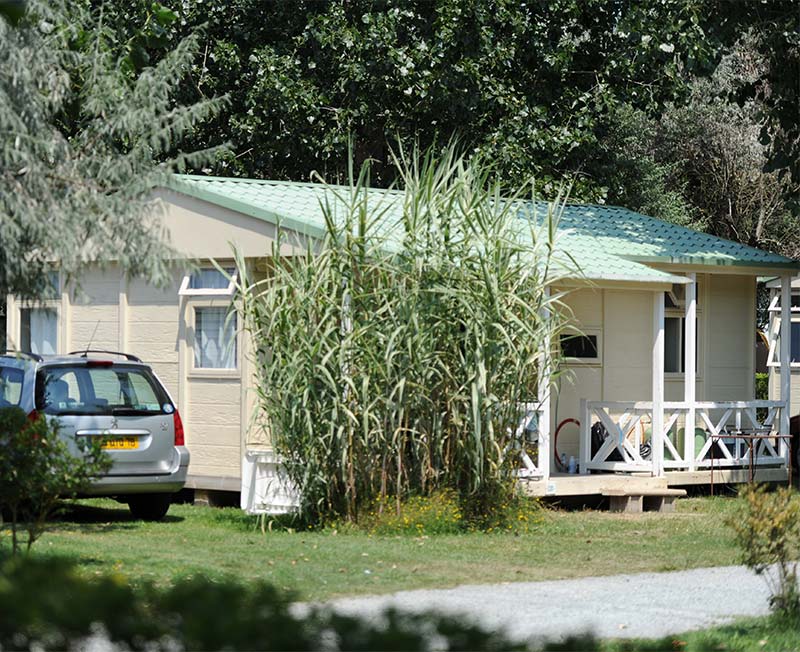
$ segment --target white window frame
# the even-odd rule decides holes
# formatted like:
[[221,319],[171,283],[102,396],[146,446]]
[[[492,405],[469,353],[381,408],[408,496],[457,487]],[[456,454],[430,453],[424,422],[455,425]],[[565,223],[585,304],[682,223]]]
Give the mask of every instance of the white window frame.
[[[780,339],[781,318],[776,316],[772,320],[767,332],[769,347],[767,359],[767,367],[779,369],[781,365],[778,358],[779,354],[779,348],[778,344]],[[791,318],[792,325],[800,323],[800,309],[797,310],[798,314],[793,314]],[[795,369],[800,369],[800,361],[790,362],[790,368]],[[790,358],[791,356],[791,341],[790,343]]]
[[189,377],[200,378],[241,378],[242,360],[242,350],[243,342],[239,325],[239,315],[236,316],[236,327],[234,331],[235,344],[236,348],[234,359],[235,367],[229,368],[196,367],[195,349],[197,345],[197,308],[218,308],[229,309],[231,306],[230,302],[212,298],[200,299],[193,298],[187,301],[185,316],[186,322],[190,329],[191,335],[187,340],[186,354],[188,358],[187,368]]
[[[696,363],[695,377],[697,381],[702,380],[703,376],[702,372],[703,368],[704,350],[702,334],[703,319],[700,311],[696,310],[696,334],[695,351]],[[669,318],[676,318],[685,322],[685,312],[673,309],[665,311],[665,321]],[[666,380],[683,380],[685,376],[685,371],[675,372],[664,371],[664,375]],[[685,325],[684,323],[679,331],[679,337],[682,338],[685,332]],[[679,351],[683,352],[683,342],[679,340],[678,347]],[[685,364],[682,352],[680,355],[680,365]]]
[[[189,288],[191,280],[192,273],[190,272],[184,275],[178,292],[179,296],[188,297],[233,297],[235,290],[235,285],[238,278],[238,275],[234,267],[234,272],[226,288]],[[219,271],[215,267],[203,266],[199,271],[212,270]]]
[[[702,305],[703,304],[700,279],[697,279],[695,289],[695,319],[696,323],[695,342],[695,382],[701,382],[703,378],[705,348],[703,335],[704,331],[704,323]],[[678,318],[684,322],[686,317],[685,304],[685,298],[678,297],[674,291],[665,292],[664,305],[665,303],[664,318]],[[671,372],[664,371],[664,381],[685,381],[685,371]],[[677,307],[667,307],[666,298],[667,294],[671,295],[670,298]],[[685,322],[679,332],[679,337],[683,338],[685,333]],[[681,353],[680,362],[681,366],[685,364],[684,357]],[[679,341],[679,351],[683,350],[683,342]]]
[[[766,367],[780,369],[779,350],[778,344],[780,339],[781,317],[780,292],[773,290],[773,294],[768,307],[769,321],[766,334],[769,346]],[[796,307],[790,306],[791,323],[800,323],[800,306]],[[800,361],[794,362],[790,362],[790,369],[800,369]],[[800,292],[796,291],[792,287],[791,294],[792,297],[800,296]],[[790,343],[790,359],[791,357],[791,341]]]
[[580,328],[582,329],[567,328],[559,337],[559,347],[561,346],[560,337],[565,335],[584,336],[595,336],[597,344],[597,356],[593,358],[577,357],[564,357],[564,362],[567,366],[586,367],[586,366],[597,367],[602,366],[603,354],[603,332],[602,328]]

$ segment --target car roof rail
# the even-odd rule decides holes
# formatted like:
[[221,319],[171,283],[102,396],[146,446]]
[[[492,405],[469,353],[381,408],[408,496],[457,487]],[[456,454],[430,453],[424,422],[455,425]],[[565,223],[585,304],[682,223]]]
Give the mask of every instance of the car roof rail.
[[43,359],[41,355],[34,353],[25,351],[21,351],[10,349],[5,349],[0,355],[0,357],[24,357],[29,358],[36,361],[42,361]]
[[143,362],[140,358],[132,354],[109,350],[87,349],[83,350],[73,351],[67,355],[80,355],[80,357],[87,358],[89,353],[102,353],[115,355],[125,357],[127,360],[135,362]]

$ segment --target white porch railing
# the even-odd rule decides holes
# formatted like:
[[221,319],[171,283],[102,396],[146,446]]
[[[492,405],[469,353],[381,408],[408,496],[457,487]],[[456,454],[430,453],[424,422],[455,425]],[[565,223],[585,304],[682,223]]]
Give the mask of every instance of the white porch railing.
[[[606,471],[649,472],[653,470],[652,454],[648,456],[642,449],[647,433],[646,426],[652,424],[652,402],[614,402],[582,401],[580,456],[579,468],[581,473],[586,474],[591,470]],[[592,451],[592,425],[600,422],[608,434],[597,450]]]
[[[663,449],[662,462],[664,470],[690,470],[706,468],[750,467],[751,446],[745,435],[757,435],[752,443],[753,465],[787,465],[789,460],[789,446],[786,440],[777,437],[785,401],[707,401],[703,402],[664,402],[662,441]],[[582,401],[580,464],[581,474],[592,471],[655,472],[654,455],[652,436],[652,402],[616,402]],[[592,446],[592,426],[600,422],[607,433],[601,445]]]

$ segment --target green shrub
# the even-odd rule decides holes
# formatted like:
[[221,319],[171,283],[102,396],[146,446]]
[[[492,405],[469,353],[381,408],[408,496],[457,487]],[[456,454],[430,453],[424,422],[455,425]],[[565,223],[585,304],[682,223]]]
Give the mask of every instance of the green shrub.
[[149,583],[138,589],[131,588],[121,576],[105,575],[85,579],[65,560],[16,557],[0,565],[0,649],[60,650],[81,648],[81,640],[99,630],[120,647],[135,650],[366,650],[430,650],[433,645],[446,650],[524,650],[524,646],[455,618],[429,614],[413,615],[388,610],[380,622],[338,615],[317,608],[296,616],[289,608],[293,595],[280,592],[262,581],[244,585],[232,580],[213,580],[203,577],[187,578],[164,590]]
[[476,503],[486,508],[485,512],[470,512],[466,510],[477,508],[474,498],[467,502],[466,509],[453,490],[436,491],[430,496],[413,496],[401,499],[391,496],[384,499],[377,497],[359,513],[357,524],[339,520],[327,525],[339,531],[360,530],[379,535],[404,535],[419,536],[457,534],[468,532],[483,532],[487,533],[510,532],[521,534],[531,532],[543,521],[544,515],[541,503],[536,499],[519,495],[509,484],[509,490],[500,495],[491,496],[485,503]]
[[464,530],[464,521],[457,495],[451,490],[443,490],[428,496],[412,496],[398,501],[396,497],[389,496],[383,499],[376,497],[368,509],[363,509],[359,516],[358,527],[371,533],[381,535],[407,534],[414,535],[455,534]]
[[60,497],[72,497],[86,488],[90,481],[110,468],[111,461],[96,438],[76,438],[77,455],[73,454],[66,443],[59,436],[58,422],[41,415],[32,420],[19,407],[0,408],[0,513],[6,514],[11,526],[12,536],[12,551],[15,555],[23,547],[18,533],[23,528],[27,533],[26,547],[27,551],[46,529],[47,520]]
[[769,373],[755,373],[755,396],[756,400],[769,400]]
[[741,491],[743,506],[729,522],[735,533],[736,541],[742,551],[742,561],[746,566],[765,578],[771,593],[770,603],[774,612],[795,622],[800,622],[800,595],[797,584],[797,561],[800,556],[800,503],[790,488],[780,488],[770,493],[763,486],[748,486]]
[[495,495],[484,497],[482,501],[473,501],[469,506],[466,516],[466,522],[468,530],[476,530],[488,533],[509,532],[524,534],[533,531],[544,519],[544,511],[541,503],[538,499],[521,495],[513,484],[509,483],[498,487]]
[[301,494],[301,511],[313,520],[350,519],[391,495],[405,497],[452,489],[470,514],[489,513],[519,464],[515,438],[523,404],[535,402],[542,371],[554,372],[559,358],[558,335],[564,324],[562,294],[548,294],[545,287],[571,271],[573,263],[555,257],[558,205],[534,205],[531,185],[511,190],[491,181],[491,166],[477,157],[467,160],[450,148],[440,157],[429,155],[396,161],[404,190],[386,194],[370,191],[368,166],[348,187],[328,186],[320,197],[327,230],[314,246],[288,240],[279,228],[266,278],[251,278],[239,254],[238,304],[242,323],[253,339],[258,404],[287,475]]

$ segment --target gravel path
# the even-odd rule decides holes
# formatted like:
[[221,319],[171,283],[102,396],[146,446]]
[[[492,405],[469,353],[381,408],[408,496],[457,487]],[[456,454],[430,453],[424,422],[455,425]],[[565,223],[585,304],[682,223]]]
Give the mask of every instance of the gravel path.
[[768,610],[768,593],[763,579],[742,567],[731,566],[662,573],[649,573],[564,580],[486,585],[466,585],[450,589],[405,591],[389,595],[338,599],[329,603],[337,612],[375,618],[386,608],[391,606],[406,611],[432,611],[461,615],[492,629],[504,629],[514,639],[560,638],[566,635],[590,631],[602,638],[627,637],[658,637],[725,623],[741,616],[766,614]]

